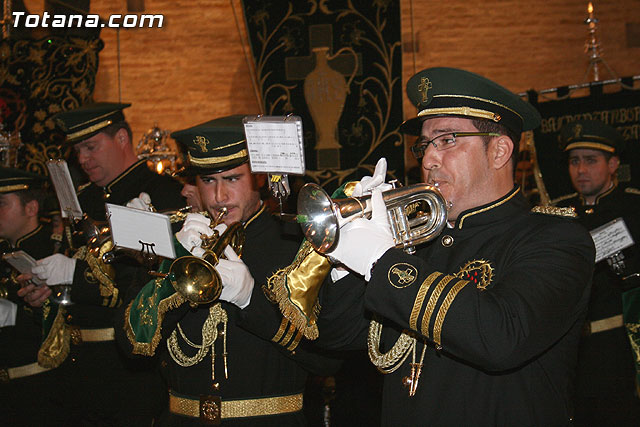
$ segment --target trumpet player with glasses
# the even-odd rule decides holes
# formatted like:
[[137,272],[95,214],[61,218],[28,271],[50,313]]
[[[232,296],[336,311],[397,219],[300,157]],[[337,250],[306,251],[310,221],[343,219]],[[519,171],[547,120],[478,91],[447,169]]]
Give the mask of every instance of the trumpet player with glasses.
[[169,405],[157,425],[198,425],[202,423],[255,426],[266,425],[306,425],[303,409],[303,393],[308,371],[330,375],[340,362],[308,350],[301,342],[301,334],[283,317],[264,286],[272,274],[291,260],[299,245],[299,238],[283,233],[283,224],[268,211],[261,194],[267,176],[251,172],[241,115],[218,118],[203,124],[175,132],[171,136],[186,148],[189,164],[185,172],[194,178],[205,212],[188,214],[179,232],[175,233],[177,258],[163,262],[157,277],[131,296],[131,302],[123,307],[122,326],[116,328],[117,338],[125,350],[131,354],[160,358],[163,373],[169,389]]
[[343,221],[336,243],[325,251],[336,267],[351,273],[332,271],[335,281],[327,290],[320,315],[318,342],[337,349],[367,344],[370,360],[384,375],[382,425],[568,425],[572,417],[571,397],[578,342],[586,313],[595,248],[587,231],[573,220],[573,211],[555,208],[528,206],[520,188],[514,182],[514,171],[521,132],[538,126],[541,118],[533,107],[503,87],[477,74],[454,68],[428,68],[414,75],[407,83],[407,94],[418,110],[418,116],[403,123],[401,131],[419,137],[411,150],[421,164],[423,181],[444,200],[444,212],[434,211],[430,215],[446,216],[446,227],[416,247],[414,255],[403,250],[402,237],[393,234],[386,201],[388,192],[371,189],[372,216]]
[[[105,262],[102,256],[113,244],[109,238],[96,249],[80,239],[70,238],[74,252],[72,256],[56,254],[40,259],[31,273],[47,285],[38,288],[28,284],[20,290],[20,295],[32,306],[48,305],[44,322],[45,338],[38,354],[39,364],[49,367],[56,367],[61,409],[67,416],[65,424],[133,425],[149,424],[167,402],[160,377],[154,366],[146,361],[132,361],[120,352],[114,338],[114,314],[122,302],[127,288],[137,281],[144,283],[149,279],[146,268],[130,258],[120,258],[111,263]],[[179,183],[168,176],[161,176],[149,169],[145,160],[138,160],[132,145],[132,134],[123,112],[130,104],[100,102],[57,114],[54,118],[89,182],[77,188],[77,196],[86,220],[100,226],[106,222],[105,202],[147,210],[179,209],[184,206]],[[62,301],[64,305],[52,304],[62,286],[70,291],[70,298]],[[71,227],[66,234],[71,236]]]

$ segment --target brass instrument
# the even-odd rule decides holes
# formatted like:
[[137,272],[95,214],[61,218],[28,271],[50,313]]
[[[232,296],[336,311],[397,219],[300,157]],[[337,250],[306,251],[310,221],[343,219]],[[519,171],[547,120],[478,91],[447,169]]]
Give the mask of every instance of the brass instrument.
[[[447,216],[447,203],[437,188],[426,184],[416,184],[410,186],[395,188],[382,193],[396,247],[403,248],[408,253],[414,253],[416,245],[427,242],[439,235],[446,224]],[[298,197],[298,221],[301,225],[305,237],[318,252],[325,254],[334,249],[339,239],[339,231],[338,212],[344,219],[353,218],[357,215],[371,217],[370,196],[354,197],[332,200],[320,186],[309,182],[300,191]]]
[[[159,275],[163,277],[168,276],[175,290],[189,301],[190,305],[194,307],[200,304],[208,304],[218,299],[222,291],[222,281],[219,274],[215,268],[226,246],[230,245],[240,257],[245,239],[244,229],[241,223],[237,222],[230,225],[220,237],[215,229],[212,237],[202,236],[202,248],[206,250],[202,258],[194,256],[184,256],[176,259],[172,264],[167,275]],[[209,225],[213,230],[226,213],[227,209],[223,208],[218,217]]]

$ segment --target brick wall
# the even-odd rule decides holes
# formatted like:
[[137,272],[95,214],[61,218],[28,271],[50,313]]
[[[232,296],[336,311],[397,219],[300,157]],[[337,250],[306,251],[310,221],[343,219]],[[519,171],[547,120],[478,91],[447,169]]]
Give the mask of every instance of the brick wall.
[[[135,142],[155,121],[164,129],[176,130],[223,115],[239,113],[255,114],[259,112],[232,6],[243,29],[243,22],[239,0],[144,0],[145,13],[164,13],[164,28],[146,29],[103,29],[104,49],[101,53],[95,96],[97,101],[118,100],[118,75],[122,100],[134,103],[127,113],[133,128]],[[402,2],[404,82],[417,70],[431,66],[450,66],[464,68],[484,75],[519,93],[530,88],[541,89],[584,82],[588,63],[584,50],[588,27],[583,22],[587,15],[587,0],[547,0],[537,1],[511,0],[406,0]],[[640,75],[640,47],[627,48],[627,25],[637,28],[640,24],[640,0],[608,0],[594,2],[605,60],[619,76]],[[126,0],[92,0],[91,11],[104,17],[114,13],[126,13]],[[415,110],[405,101],[405,116],[411,116]],[[601,67],[601,79],[612,78]],[[120,64],[118,73],[118,37],[120,48]]]

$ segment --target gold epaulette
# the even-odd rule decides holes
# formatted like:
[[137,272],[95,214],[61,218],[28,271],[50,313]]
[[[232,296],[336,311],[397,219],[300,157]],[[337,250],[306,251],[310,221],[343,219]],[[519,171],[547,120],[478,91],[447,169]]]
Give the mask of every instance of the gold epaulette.
[[540,213],[542,214],[574,218],[578,216],[573,207],[566,207],[544,206],[536,206],[531,209],[531,213]]
[[572,198],[578,196],[578,193],[576,192],[573,193],[561,196],[550,201],[552,202],[549,202],[553,205],[557,204],[558,202]]
[[640,195],[640,189],[635,188],[631,187],[628,187],[624,189],[625,193]]

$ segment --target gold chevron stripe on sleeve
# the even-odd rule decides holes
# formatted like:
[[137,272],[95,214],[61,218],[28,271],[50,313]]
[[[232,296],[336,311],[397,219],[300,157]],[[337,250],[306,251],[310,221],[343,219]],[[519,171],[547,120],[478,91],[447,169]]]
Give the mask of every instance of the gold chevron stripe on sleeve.
[[273,342],[278,343],[282,338],[286,330],[289,323],[289,321],[285,318],[283,318],[281,322],[279,330],[277,332],[272,339]]
[[437,345],[441,345],[441,335],[443,323],[447,313],[451,305],[459,292],[468,282],[467,280],[460,280],[453,285],[447,294],[444,300],[439,309],[437,314],[433,332],[433,340]]
[[430,287],[433,283],[442,273],[438,272],[434,272],[425,279],[421,285],[416,297],[410,317],[409,325],[412,330],[417,330],[417,322],[419,314],[422,308],[423,303],[426,295]]
[[300,331],[298,331],[293,339],[287,348],[290,351],[292,351],[296,349],[302,337],[302,332]]
[[444,289],[450,281],[454,279],[454,276],[446,275],[440,281],[436,286],[431,295],[429,299],[423,316],[421,329],[421,333],[426,337],[430,337],[429,330],[429,325],[434,312],[435,307],[438,300]]

